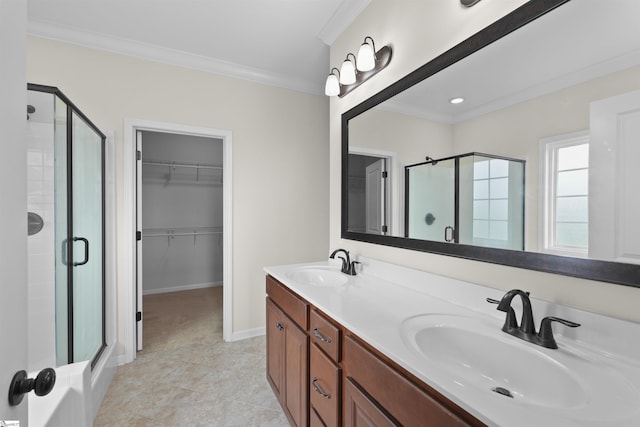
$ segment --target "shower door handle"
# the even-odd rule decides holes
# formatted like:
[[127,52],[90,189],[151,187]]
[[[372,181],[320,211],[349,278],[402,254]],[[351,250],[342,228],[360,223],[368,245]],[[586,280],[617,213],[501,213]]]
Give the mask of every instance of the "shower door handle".
[[[80,237],[73,237],[72,241],[82,241],[85,245],[85,254],[83,262],[73,262],[73,266],[78,266],[86,264],[89,260],[89,243],[88,239]],[[62,262],[64,266],[68,265],[68,255],[67,257],[68,249],[68,244],[69,242],[67,238],[62,241]]]
[[85,244],[85,248],[84,255],[85,253],[84,260],[81,262],[73,262],[73,266],[80,266],[86,264],[89,260],[89,243],[88,239],[81,237],[74,237],[73,239],[74,243],[76,241],[81,241]]
[[448,225],[445,229],[444,238],[445,242],[451,242],[455,240],[455,230],[453,227],[449,226]]

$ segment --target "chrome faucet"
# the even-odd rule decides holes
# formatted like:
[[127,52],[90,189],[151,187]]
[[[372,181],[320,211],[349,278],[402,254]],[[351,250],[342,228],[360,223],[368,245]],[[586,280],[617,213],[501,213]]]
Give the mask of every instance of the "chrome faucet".
[[356,275],[356,264],[359,264],[359,262],[350,260],[349,252],[344,249],[338,249],[333,251],[328,258],[335,259],[337,252],[343,252],[346,257],[338,256],[342,261],[342,265],[341,272],[350,275]]
[[[546,348],[555,349],[559,348],[553,336],[553,332],[551,326],[551,322],[557,322],[569,327],[578,327],[580,324],[552,316],[546,317],[542,320],[539,333],[536,333],[529,293],[518,289],[514,289],[507,292],[500,301],[487,298],[487,302],[498,304],[497,309],[506,313],[506,318],[503,326],[502,331],[516,337]],[[519,327],[515,316],[515,312],[511,305],[512,299],[517,296],[521,297],[523,309],[521,321]]]

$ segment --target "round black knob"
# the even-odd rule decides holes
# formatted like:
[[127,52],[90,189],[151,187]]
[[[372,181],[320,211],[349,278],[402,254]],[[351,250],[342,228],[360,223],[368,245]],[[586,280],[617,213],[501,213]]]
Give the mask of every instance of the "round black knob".
[[37,396],[44,396],[51,392],[55,384],[56,376],[54,369],[50,368],[45,368],[37,375],[35,379],[31,379],[27,377],[27,373],[23,370],[16,372],[13,378],[10,386],[8,399],[11,407],[20,404],[25,394],[34,389]]
[[56,374],[53,368],[45,368],[38,374],[35,380],[34,392],[38,396],[45,396],[51,392],[55,384],[56,380]]

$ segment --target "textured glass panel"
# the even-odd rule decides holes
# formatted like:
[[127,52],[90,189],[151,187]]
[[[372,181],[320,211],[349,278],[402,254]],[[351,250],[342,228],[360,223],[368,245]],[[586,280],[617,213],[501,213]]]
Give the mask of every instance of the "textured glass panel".
[[489,237],[494,240],[501,240],[505,241],[508,240],[508,221],[490,221],[490,230]]
[[489,181],[487,180],[477,180],[475,181],[474,182],[474,199],[488,199],[489,197]]
[[476,238],[485,238],[485,239],[489,237],[489,221],[481,220],[474,220],[473,223],[473,237]]
[[489,204],[488,200],[479,200],[473,202],[473,219],[489,219]]
[[560,171],[574,169],[587,168],[589,163],[589,144],[581,144],[558,149],[557,153],[558,159],[558,170]]
[[102,345],[103,295],[102,230],[103,218],[102,191],[102,139],[83,119],[74,113],[72,117],[72,152],[73,160],[72,169],[73,191],[73,233],[76,240],[73,244],[73,260],[76,265],[73,271],[73,361],[78,362],[92,359]]
[[507,177],[509,173],[509,161],[501,159],[492,159],[490,162],[490,177],[492,178],[503,177]]
[[478,161],[474,163],[474,179],[487,179],[489,176],[489,162],[487,161]]
[[586,195],[588,194],[588,170],[576,170],[574,171],[558,172],[557,192],[557,196]]
[[493,220],[504,220],[504,221],[508,220],[508,200],[490,200],[490,218]]
[[490,199],[504,198],[508,198],[509,194],[509,178],[499,178],[490,180]]
[[588,222],[588,196],[582,196],[580,197],[576,197],[558,198],[556,204],[556,220],[562,222]]
[[556,246],[567,247],[584,248],[588,248],[588,224],[584,223],[562,223],[560,222],[556,224]]

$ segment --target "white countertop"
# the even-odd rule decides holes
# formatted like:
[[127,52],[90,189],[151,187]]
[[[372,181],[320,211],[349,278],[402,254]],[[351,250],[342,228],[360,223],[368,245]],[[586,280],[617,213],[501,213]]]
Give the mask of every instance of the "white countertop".
[[[501,332],[505,315],[486,301],[487,297],[499,300],[505,292],[494,289],[366,258],[360,256],[361,270],[356,276],[348,276],[345,284],[338,286],[317,286],[292,280],[291,272],[303,268],[334,268],[339,272],[339,263],[333,260],[302,264],[266,267],[265,271],[404,368],[489,426],[520,427],[549,426],[576,427],[640,427],[640,325],[538,300],[532,295],[536,331],[543,317],[552,315],[580,323],[581,327],[572,329],[554,325],[554,333],[559,349],[553,350],[534,345]],[[413,320],[425,315],[440,315],[468,319],[490,331],[501,342],[554,361],[582,386],[573,396],[558,395],[564,403],[536,402],[535,396],[523,394],[512,399],[469,383],[418,352],[405,332]],[[549,378],[548,396],[564,392],[554,387],[554,378]],[[534,391],[542,397],[546,383],[543,377],[541,387]],[[520,312],[515,298],[513,307]],[[518,360],[512,360],[513,366],[517,368]],[[522,365],[522,370],[533,369]]]

